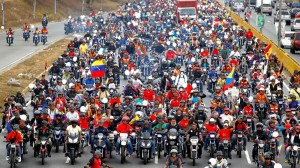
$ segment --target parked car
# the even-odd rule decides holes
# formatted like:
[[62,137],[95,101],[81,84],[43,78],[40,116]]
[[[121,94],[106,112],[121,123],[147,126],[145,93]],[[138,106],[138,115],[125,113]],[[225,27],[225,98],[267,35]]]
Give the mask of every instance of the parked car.
[[[282,10],[287,10],[288,8],[286,3],[282,3]],[[280,3],[276,3],[276,11],[280,10],[279,9],[279,7]]]
[[[285,10],[281,11],[281,19],[286,21],[286,24],[289,25],[291,24],[291,17],[289,11]],[[274,23],[277,21],[279,21],[279,11],[277,11],[274,18]]]
[[296,32],[292,35],[291,40],[291,45],[290,52],[294,54],[296,54],[294,53],[298,50],[300,50],[300,32]]
[[291,46],[291,39],[292,35],[296,32],[290,31],[285,31],[281,38],[281,48],[290,48]]
[[300,30],[300,19],[298,18],[294,19],[294,20],[291,26],[291,31],[295,31]]
[[299,12],[300,12],[300,8],[294,8],[290,10],[291,19],[294,19],[296,14]]
[[255,7],[256,5],[256,0],[250,0],[250,7]]

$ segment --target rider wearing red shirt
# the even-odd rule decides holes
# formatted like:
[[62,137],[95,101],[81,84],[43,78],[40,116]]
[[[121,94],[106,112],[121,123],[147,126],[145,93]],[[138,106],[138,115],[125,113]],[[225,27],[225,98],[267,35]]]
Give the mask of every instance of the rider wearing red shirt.
[[128,121],[131,119],[127,116],[124,116],[122,119],[122,123],[121,123],[117,126],[117,130],[115,130],[119,133],[126,133],[130,134],[132,132],[132,128],[128,123]]
[[238,61],[235,56],[230,57],[233,59],[230,59],[229,63],[231,67],[237,67],[239,62]]
[[186,113],[183,114],[183,118],[179,123],[179,125],[181,128],[186,130],[188,128],[189,124],[189,120]]
[[243,73],[243,76],[241,80],[240,81],[240,86],[241,88],[245,87],[249,87],[250,86],[245,73],[244,75]]
[[252,39],[253,35],[252,31],[250,30],[252,29],[248,29],[248,31],[246,33],[246,37],[248,40]]
[[170,106],[173,107],[179,107],[180,105],[180,99],[178,93],[177,93],[173,95],[175,97],[171,100],[170,101]]
[[112,107],[116,104],[121,104],[121,100],[116,93],[115,95],[114,93],[113,99],[112,97],[109,101],[109,106]]
[[147,101],[153,102],[155,97],[155,92],[151,89],[151,85],[148,85],[146,90],[144,90],[144,100],[149,100]]
[[175,51],[173,51],[170,47],[166,53],[166,59],[174,59],[176,54]]
[[216,48],[215,47],[212,51],[212,55],[219,55],[219,50]]
[[245,101],[246,105],[247,104],[243,109],[243,113],[244,117],[245,115],[252,116],[254,115],[253,111],[253,107],[251,105],[249,101]]
[[205,57],[208,58],[209,56],[209,52],[207,48],[203,48],[205,49],[200,53],[201,57]]

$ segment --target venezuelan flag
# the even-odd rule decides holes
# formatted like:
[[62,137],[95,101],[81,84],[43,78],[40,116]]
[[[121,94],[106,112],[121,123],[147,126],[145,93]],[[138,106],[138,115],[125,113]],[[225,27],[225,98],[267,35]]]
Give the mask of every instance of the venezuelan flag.
[[92,63],[91,68],[91,74],[93,78],[102,77],[104,77],[105,73],[105,67],[104,60],[96,60],[96,61]]
[[224,91],[234,86],[234,75],[235,67],[233,67],[230,73],[226,78],[225,84],[223,88],[223,92]]

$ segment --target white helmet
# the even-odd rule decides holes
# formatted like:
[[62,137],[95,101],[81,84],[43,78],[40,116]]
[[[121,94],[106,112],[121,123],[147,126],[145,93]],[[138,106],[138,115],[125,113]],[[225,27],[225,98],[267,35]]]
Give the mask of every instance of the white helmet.
[[81,114],[82,113],[86,113],[86,107],[85,106],[81,106],[80,109]]
[[215,119],[214,118],[210,118],[209,122],[215,122]]

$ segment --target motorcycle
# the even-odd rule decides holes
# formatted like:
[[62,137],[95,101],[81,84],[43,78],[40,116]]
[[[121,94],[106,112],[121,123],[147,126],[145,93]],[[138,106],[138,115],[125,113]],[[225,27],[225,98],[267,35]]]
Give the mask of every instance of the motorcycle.
[[237,139],[236,137],[237,150],[237,154],[239,158],[241,158],[241,154],[243,149],[243,136],[244,138],[243,132],[239,131],[236,135]]
[[44,46],[47,41],[47,36],[43,34],[42,33],[41,39],[41,43],[42,42]]
[[140,159],[142,159],[145,166],[151,158],[152,157],[151,142],[152,137],[151,137],[149,132],[146,132],[142,134],[141,138],[141,142],[140,145],[141,143],[139,154]]
[[252,125],[253,119],[252,121],[252,116],[245,116],[247,125],[248,133],[247,135],[248,141],[251,139],[252,131]]
[[70,158],[72,166],[75,162],[75,158],[79,156],[80,156],[79,149],[79,145],[80,141],[79,138],[79,134],[75,133],[69,133],[68,136],[67,147],[67,151],[66,155]]
[[11,46],[11,45],[13,42],[13,36],[12,35],[8,35],[8,38],[7,36],[8,40],[7,41],[9,46]]
[[80,142],[81,141],[80,145],[81,144],[80,146],[82,154],[84,152],[84,148],[86,147],[88,143],[87,140],[87,136],[89,131],[83,129],[81,133],[82,140],[81,138]]
[[114,143],[115,145],[114,140],[116,133],[110,133],[108,134],[108,138],[110,145],[109,154],[111,159],[112,158],[112,154]]
[[208,164],[209,165],[203,168],[230,168],[227,166],[225,167],[222,162],[220,163],[218,162],[216,158],[210,158]]
[[255,155],[255,161],[257,165],[258,168],[259,166],[261,162],[261,161],[259,157],[260,154],[264,154],[265,148],[265,141],[259,140],[259,141],[255,143],[257,143],[258,151],[257,155]]
[[219,65],[219,59],[217,55],[213,55],[211,61],[212,68],[213,67],[218,67]]
[[165,153],[165,156],[168,152],[169,154],[173,146],[176,146],[177,148],[178,144],[178,134],[177,130],[172,128],[173,129],[170,129],[167,135],[167,140],[165,144],[166,146],[165,150],[166,148],[167,153]]
[[39,36],[36,34],[35,33],[33,37],[33,41],[35,45],[36,46],[37,46],[39,42]]
[[198,91],[200,91],[201,85],[201,81],[202,83],[201,78],[200,80],[199,78],[195,80],[197,87],[196,87]]
[[190,143],[191,143],[190,147],[191,155],[190,153],[191,158],[193,161],[193,166],[195,166],[195,160],[198,159],[198,146],[199,138],[195,136],[194,136],[190,138]]
[[48,23],[47,19],[42,19],[42,26],[45,27],[46,27]]
[[106,147],[105,138],[106,138],[102,133],[98,133],[95,137],[95,141],[96,140],[94,144],[94,151],[100,151],[101,155],[100,153],[101,159],[103,159],[105,158],[105,151]]
[[19,144],[9,144],[10,146],[10,159],[8,161],[9,165],[10,163],[10,168],[15,168],[17,163],[18,163],[17,150],[17,145]]
[[156,149],[158,156],[158,158],[160,158],[160,154],[164,147],[164,144],[163,135],[165,135],[165,132],[161,131],[158,131],[155,135],[156,145]]
[[211,93],[214,93],[215,91],[216,84],[217,82],[217,78],[215,77],[213,77],[210,79],[209,80],[211,87]]
[[124,163],[126,158],[127,147],[128,143],[127,145],[128,134],[126,133],[120,133],[121,147],[119,148],[121,148],[120,152],[121,160],[121,164],[122,164]]
[[228,139],[223,139],[222,143],[222,147],[223,151],[222,149],[223,154],[223,158],[225,159],[229,159],[228,158],[230,154],[229,151],[229,147],[230,143]]
[[209,149],[210,157],[214,157],[214,154],[216,150],[216,133],[215,132],[211,132],[209,135]]
[[23,32],[23,37],[25,40],[26,42],[30,37],[30,31],[26,30]]
[[42,160],[42,164],[43,166],[45,162],[45,158],[47,157],[47,139],[48,141],[47,137],[41,137],[41,143],[40,152],[40,156]]
[[298,146],[300,145],[296,144],[290,145],[291,146],[290,155],[289,153],[289,158],[291,166],[291,168],[296,168],[297,161],[298,157],[298,152],[299,148]]
[[54,141],[53,141],[55,146],[55,150],[57,154],[59,150],[59,147],[62,143],[63,145],[63,140],[64,140],[63,136],[63,132],[60,127],[55,127],[54,130],[53,135],[54,133]]
[[272,160],[275,160],[275,156],[276,156],[278,155],[277,150],[278,146],[277,145],[277,138],[279,137],[279,133],[276,131],[272,133],[272,138],[270,139],[269,146],[269,150],[272,154],[271,157],[272,155]]
[[259,122],[262,122],[265,109],[265,103],[262,102],[258,104],[258,108],[257,115],[259,118]]

